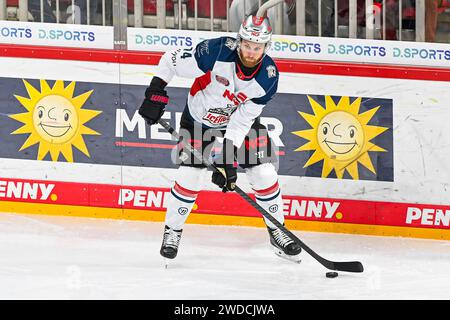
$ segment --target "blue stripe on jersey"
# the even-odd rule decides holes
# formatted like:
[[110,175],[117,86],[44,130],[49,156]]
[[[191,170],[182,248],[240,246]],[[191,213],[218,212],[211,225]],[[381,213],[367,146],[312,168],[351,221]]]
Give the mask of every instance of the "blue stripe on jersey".
[[195,53],[194,55],[197,62],[198,67],[205,73],[213,69],[214,65],[216,61],[230,62],[234,62],[236,58],[236,51],[232,44],[237,40],[230,37],[221,37],[219,38],[210,39],[200,42],[196,47]]
[[197,45],[194,55],[197,62],[198,67],[205,73],[213,69],[216,60],[220,52],[220,45],[217,44],[220,43],[220,38],[215,39],[205,40]]
[[266,95],[265,95],[261,97],[251,99],[252,102],[259,105],[265,105],[270,101],[277,90],[277,82],[276,82],[268,89],[270,90],[266,91]]
[[261,97],[251,99],[255,104],[265,105],[271,100],[272,96],[276,93],[278,84],[279,73],[274,61],[269,56],[265,55],[263,59],[261,68],[255,78],[259,85],[265,90],[266,94]]

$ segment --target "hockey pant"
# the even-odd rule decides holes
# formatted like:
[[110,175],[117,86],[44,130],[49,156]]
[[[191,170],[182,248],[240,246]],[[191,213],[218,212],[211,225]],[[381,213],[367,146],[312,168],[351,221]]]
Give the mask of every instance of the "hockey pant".
[[[182,229],[195,203],[198,194],[202,187],[208,172],[206,168],[201,168],[186,166],[180,166],[177,173],[177,178],[171,190],[170,198],[167,204],[167,209],[165,221],[166,225],[176,230]],[[283,205],[280,188],[278,182],[278,176],[273,163],[265,163],[245,169],[246,176],[251,186],[255,193],[256,202],[275,218],[280,224],[284,224]],[[271,228],[276,228],[270,221],[264,218],[266,225]]]

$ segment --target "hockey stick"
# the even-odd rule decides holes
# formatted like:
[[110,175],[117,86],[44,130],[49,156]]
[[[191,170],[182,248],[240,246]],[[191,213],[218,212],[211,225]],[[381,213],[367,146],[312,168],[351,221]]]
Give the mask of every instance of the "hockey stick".
[[[345,262],[336,262],[327,260],[319,255],[298,238],[263,208],[247,195],[243,190],[236,186],[235,191],[238,194],[245,200],[263,216],[273,223],[276,227],[280,229],[294,241],[298,243],[303,249],[322,265],[328,269],[338,271],[353,272],[357,273],[364,270],[362,263],[357,261]],[[204,158],[201,153],[194,148],[189,144],[184,144],[184,148],[200,161],[208,168],[214,171],[219,171],[215,164]],[[177,140],[179,140],[180,136],[173,127],[161,118],[158,122]]]
[[256,14],[257,17],[263,17],[267,10],[268,9],[279,4],[283,2],[285,0],[269,0],[261,6],[258,10]]

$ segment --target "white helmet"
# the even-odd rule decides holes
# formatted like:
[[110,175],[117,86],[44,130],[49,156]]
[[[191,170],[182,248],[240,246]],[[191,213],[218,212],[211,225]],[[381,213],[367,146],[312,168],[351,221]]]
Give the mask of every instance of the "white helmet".
[[257,43],[262,43],[266,44],[265,52],[269,49],[271,41],[272,31],[268,17],[257,17],[253,15],[249,15],[249,16],[245,18],[240,27],[237,37],[239,46],[242,39]]

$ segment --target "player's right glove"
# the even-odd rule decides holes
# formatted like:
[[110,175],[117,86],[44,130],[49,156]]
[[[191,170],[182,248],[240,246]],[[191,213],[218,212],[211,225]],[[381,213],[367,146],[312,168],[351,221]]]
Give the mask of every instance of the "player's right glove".
[[145,94],[145,98],[139,110],[139,114],[144,118],[149,125],[152,125],[158,122],[164,113],[165,107],[169,102],[169,98],[166,91],[164,89],[167,84],[165,81],[155,76],[152,80],[150,86],[146,89]]
[[212,177],[212,182],[217,185],[221,188],[223,192],[234,191],[236,187],[237,175],[237,166],[236,155],[237,149],[230,140],[224,138],[222,153],[222,159],[215,164],[218,169],[218,171],[213,172]]
[[237,166],[231,165],[215,165],[218,169],[218,171],[213,172],[212,178],[212,182],[217,185],[221,188],[223,192],[232,191],[234,191],[236,187],[237,175]]

